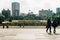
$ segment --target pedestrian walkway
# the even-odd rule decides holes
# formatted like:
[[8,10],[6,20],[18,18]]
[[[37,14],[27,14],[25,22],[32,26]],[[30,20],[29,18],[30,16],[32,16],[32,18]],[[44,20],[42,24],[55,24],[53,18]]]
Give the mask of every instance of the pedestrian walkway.
[[[54,35],[52,31],[52,34],[50,35],[44,31],[46,30],[44,29],[0,29],[0,40],[60,40],[60,29],[57,29],[57,33],[55,34]],[[53,29],[51,30],[53,31]]]

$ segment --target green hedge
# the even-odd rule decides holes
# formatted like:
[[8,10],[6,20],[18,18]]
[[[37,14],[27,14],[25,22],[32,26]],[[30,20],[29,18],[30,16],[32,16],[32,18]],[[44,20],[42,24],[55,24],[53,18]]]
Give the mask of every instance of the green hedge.
[[41,22],[41,26],[46,26],[48,24],[45,22]]
[[7,25],[5,24],[11,25],[15,25],[24,24],[26,26],[46,26],[47,23],[46,22],[42,22],[35,20],[21,20],[17,22],[13,22],[1,23],[3,24]]

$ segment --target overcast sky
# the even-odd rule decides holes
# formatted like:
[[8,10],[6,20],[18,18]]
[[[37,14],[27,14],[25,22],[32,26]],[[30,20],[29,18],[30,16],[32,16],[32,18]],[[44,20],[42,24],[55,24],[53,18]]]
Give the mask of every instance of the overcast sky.
[[50,9],[54,11],[55,12],[56,12],[56,8],[59,7],[60,7],[60,0],[0,0],[0,12],[3,8],[8,9],[12,10],[11,9],[11,3],[14,2],[19,2],[20,4],[20,12],[26,13],[30,10],[34,12],[35,13],[39,12],[38,11],[38,10],[45,9]]

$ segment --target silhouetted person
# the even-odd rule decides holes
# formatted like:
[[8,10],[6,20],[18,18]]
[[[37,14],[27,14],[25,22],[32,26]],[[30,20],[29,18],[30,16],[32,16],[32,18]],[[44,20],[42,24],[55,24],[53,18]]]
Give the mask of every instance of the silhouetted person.
[[47,33],[48,31],[48,29],[51,35],[51,22],[49,18],[47,21],[46,30]]
[[4,24],[3,27],[4,29]]
[[3,30],[4,28],[4,23],[3,25]]
[[6,28],[9,28],[7,24]]
[[55,34],[56,32],[56,28],[58,25],[58,23],[55,19],[52,24],[52,25],[54,29],[53,33]]

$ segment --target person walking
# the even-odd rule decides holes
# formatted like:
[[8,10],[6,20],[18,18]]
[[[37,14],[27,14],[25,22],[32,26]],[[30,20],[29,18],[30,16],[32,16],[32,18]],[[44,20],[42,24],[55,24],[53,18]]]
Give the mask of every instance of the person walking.
[[52,24],[52,26],[54,29],[53,33],[55,34],[56,32],[56,28],[58,25],[58,23],[55,19]]
[[49,19],[48,18],[46,28],[46,32],[48,32],[48,29],[51,35],[51,20]]

